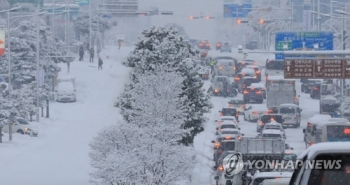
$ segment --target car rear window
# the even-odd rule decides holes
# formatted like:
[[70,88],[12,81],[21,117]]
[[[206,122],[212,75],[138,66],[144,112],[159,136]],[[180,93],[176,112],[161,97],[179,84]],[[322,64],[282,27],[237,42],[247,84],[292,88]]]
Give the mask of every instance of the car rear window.
[[236,109],[222,109],[222,113],[225,115],[226,114],[235,115],[237,113]]
[[261,117],[261,121],[264,123],[267,123],[273,120],[277,122],[278,123],[283,123],[282,115],[264,115]]

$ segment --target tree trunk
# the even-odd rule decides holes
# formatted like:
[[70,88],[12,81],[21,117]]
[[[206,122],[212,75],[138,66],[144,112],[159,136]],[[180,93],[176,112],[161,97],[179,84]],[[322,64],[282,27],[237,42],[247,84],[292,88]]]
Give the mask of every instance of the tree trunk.
[[55,89],[55,79],[53,75],[52,77],[52,89],[53,93]]
[[2,143],[2,127],[0,127],[0,143]]
[[49,118],[49,101],[47,98],[46,103],[46,118]]
[[12,126],[13,122],[11,121],[9,124],[9,141],[12,141]]
[[44,107],[42,105],[41,110],[41,117],[44,117]]

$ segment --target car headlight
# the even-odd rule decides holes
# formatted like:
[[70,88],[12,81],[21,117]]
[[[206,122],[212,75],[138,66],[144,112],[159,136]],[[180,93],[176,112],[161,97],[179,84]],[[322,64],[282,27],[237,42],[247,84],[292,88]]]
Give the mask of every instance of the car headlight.
[[26,128],[23,130],[28,131],[33,131],[29,128]]

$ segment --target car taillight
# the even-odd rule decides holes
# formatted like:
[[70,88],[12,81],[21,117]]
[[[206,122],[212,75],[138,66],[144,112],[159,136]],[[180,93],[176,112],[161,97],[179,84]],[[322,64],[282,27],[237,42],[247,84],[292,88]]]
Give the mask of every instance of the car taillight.
[[217,142],[213,145],[216,147],[219,147],[220,145],[221,144]]
[[310,142],[310,146],[314,145],[314,142]]
[[232,107],[232,104],[228,104],[228,107]]
[[254,78],[257,78],[257,76],[254,76]]
[[223,172],[224,171],[224,167],[223,166],[219,166],[218,169],[218,171]]
[[210,46],[210,44],[205,44],[208,46]]
[[242,73],[242,76],[245,76],[245,73]]
[[260,74],[262,72],[259,70],[255,72],[258,74]]
[[259,91],[256,91],[256,94],[261,94],[263,92]]
[[233,67],[233,70],[236,70],[236,67]]
[[258,63],[254,62],[253,61],[253,65],[256,65]]
[[217,44],[217,46],[220,46],[220,44]]
[[235,80],[238,81],[241,79],[238,77],[236,77]]
[[215,89],[214,92],[218,93],[220,91],[217,89]]
[[258,114],[258,112],[252,112],[252,114]]
[[318,90],[319,89],[315,87],[314,90]]
[[244,83],[242,87],[245,88],[246,86]]
[[249,94],[249,92],[245,90],[243,93],[244,94]]
[[219,66],[219,69],[222,70],[222,66]]
[[294,97],[294,101],[296,102],[298,98],[296,97]]
[[259,120],[258,123],[259,125],[263,125],[263,122]]
[[237,112],[236,115],[237,118],[239,116]]

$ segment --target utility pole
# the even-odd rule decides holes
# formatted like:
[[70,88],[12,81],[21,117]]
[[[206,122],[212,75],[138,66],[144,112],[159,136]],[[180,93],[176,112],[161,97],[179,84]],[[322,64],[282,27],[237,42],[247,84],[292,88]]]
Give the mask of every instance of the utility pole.
[[91,47],[92,49],[92,39],[91,41],[92,37],[91,33],[92,29],[92,9],[91,0],[89,0],[89,46],[88,50],[90,50]]
[[294,4],[292,1],[291,6],[291,27],[292,29],[290,30],[294,30]]
[[320,1],[322,0],[318,0],[318,9],[317,14],[318,12],[317,17],[317,31],[321,31],[321,23],[320,10],[320,6],[321,2]]
[[[346,50],[346,28],[345,13],[342,14],[343,19],[342,28],[342,42],[343,50]],[[345,79],[342,79],[341,82],[341,93],[342,101],[345,101],[344,93]],[[343,110],[341,110],[341,115],[343,118]],[[345,8],[344,10],[346,10]]]
[[[36,20],[36,78],[37,76],[36,83],[37,83],[36,86],[36,122],[39,122],[39,107],[40,103],[39,98],[39,89],[40,75],[39,70],[40,72],[39,57],[39,53],[40,41],[39,36],[40,36],[39,32],[40,30],[40,26],[39,21],[40,17],[39,16]],[[38,14],[40,11],[39,0],[38,3]]]

